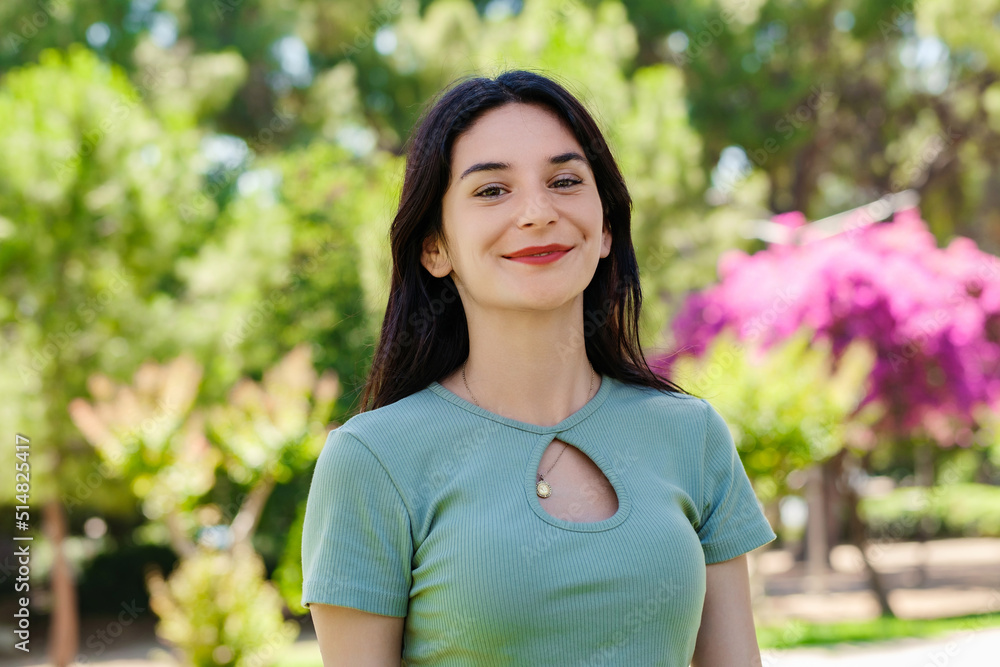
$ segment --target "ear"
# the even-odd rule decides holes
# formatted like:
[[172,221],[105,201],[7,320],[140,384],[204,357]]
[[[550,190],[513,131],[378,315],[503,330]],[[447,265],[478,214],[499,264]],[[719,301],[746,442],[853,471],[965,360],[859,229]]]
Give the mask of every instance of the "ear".
[[431,275],[440,278],[447,276],[451,273],[452,269],[451,263],[437,236],[433,234],[429,234],[423,241],[421,259],[421,263]]
[[612,235],[610,229],[607,219],[605,217],[605,223],[602,232],[602,241],[600,258],[606,258],[610,253],[612,239]]

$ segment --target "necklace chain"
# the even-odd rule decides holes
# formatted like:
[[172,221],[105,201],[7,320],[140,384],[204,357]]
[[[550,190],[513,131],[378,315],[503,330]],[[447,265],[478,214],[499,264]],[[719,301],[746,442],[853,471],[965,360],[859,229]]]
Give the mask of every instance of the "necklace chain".
[[[538,494],[541,497],[548,497],[551,491],[550,485],[544,481],[544,475],[539,473]],[[478,402],[470,388],[466,378],[465,365],[463,362],[462,373],[463,381],[468,391],[474,402],[478,407],[482,407]],[[548,474],[552,470],[569,445],[566,445],[549,468],[544,474]],[[592,373],[590,386],[588,389],[588,402],[590,399],[590,392],[592,391],[594,382],[596,378],[596,372],[592,367]]]

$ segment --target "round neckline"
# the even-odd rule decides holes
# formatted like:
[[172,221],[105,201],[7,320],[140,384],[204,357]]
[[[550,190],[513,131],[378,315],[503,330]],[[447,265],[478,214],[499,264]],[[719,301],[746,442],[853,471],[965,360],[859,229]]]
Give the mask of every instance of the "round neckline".
[[551,434],[569,429],[592,414],[606,400],[612,389],[612,384],[617,381],[612,377],[601,375],[599,388],[593,397],[579,409],[558,423],[550,426],[543,426],[513,419],[491,412],[459,396],[443,386],[437,381],[432,381],[427,388],[437,395],[457,406],[469,412],[502,424],[525,431],[540,434]]

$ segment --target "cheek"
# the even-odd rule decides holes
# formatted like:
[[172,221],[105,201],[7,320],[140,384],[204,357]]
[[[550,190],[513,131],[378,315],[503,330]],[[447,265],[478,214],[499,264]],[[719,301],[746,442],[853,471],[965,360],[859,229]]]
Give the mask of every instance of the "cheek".
[[602,203],[599,196],[595,193],[591,196],[585,197],[574,203],[574,215],[588,231],[589,234],[599,236],[604,227],[604,217]]
[[498,231],[498,227],[481,218],[469,216],[459,217],[444,223],[450,250],[449,257],[453,266],[459,273],[478,270],[477,268],[495,259],[502,249],[502,238]]

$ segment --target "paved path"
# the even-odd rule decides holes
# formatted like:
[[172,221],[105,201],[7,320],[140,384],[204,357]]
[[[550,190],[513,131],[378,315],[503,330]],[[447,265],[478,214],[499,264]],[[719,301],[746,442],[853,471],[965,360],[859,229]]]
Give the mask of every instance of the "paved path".
[[[966,538],[941,540],[924,543],[901,543],[877,545],[870,550],[870,559],[882,575],[885,585],[892,589],[889,595],[894,612],[902,618],[923,619],[962,616],[1000,611],[1000,538]],[[805,564],[794,561],[790,553],[778,549],[757,553],[758,576],[767,594],[760,602],[757,614],[758,625],[779,625],[788,619],[825,623],[876,618],[881,611],[871,590],[859,551],[851,545],[840,545],[831,552],[832,569],[817,587],[825,592],[817,594],[811,587]]]

